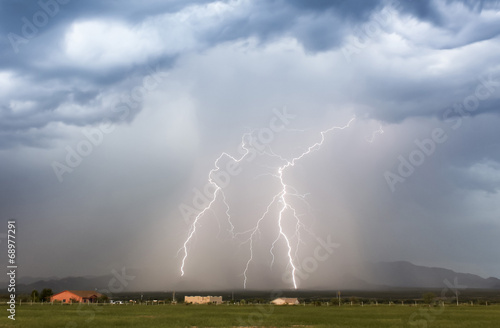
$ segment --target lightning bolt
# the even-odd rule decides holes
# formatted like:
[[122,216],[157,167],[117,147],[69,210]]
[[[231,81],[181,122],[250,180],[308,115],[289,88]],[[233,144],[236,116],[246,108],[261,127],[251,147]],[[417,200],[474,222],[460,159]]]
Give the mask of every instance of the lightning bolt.
[[316,150],[320,149],[325,141],[325,136],[335,130],[342,130],[348,128],[355,119],[354,116],[346,125],[339,127],[333,127],[321,132],[321,139],[317,142],[309,147],[304,152],[288,161],[283,157],[271,151],[268,155],[278,158],[286,163],[278,168],[275,177],[279,180],[281,187],[280,191],[275,195],[267,207],[265,212],[259,219],[248,240],[250,245],[250,257],[246,265],[244,273],[244,288],[246,288],[247,280],[247,272],[250,264],[253,259],[253,238],[259,227],[260,223],[267,215],[272,205],[278,200],[281,206],[278,216],[278,222],[279,234],[272,244],[270,251],[272,258],[271,266],[273,265],[275,257],[273,251],[276,244],[283,237],[287,248],[287,254],[288,266],[291,267],[292,275],[292,280],[294,288],[298,288],[295,274],[297,269],[292,256],[291,238],[284,232],[283,225],[284,213],[289,210],[293,213],[293,217],[297,220],[295,234],[298,238],[295,256],[297,254],[299,242],[301,243],[299,229],[302,225],[295,209],[287,199],[290,196],[301,196],[296,193],[291,193],[287,190],[292,189],[285,181],[284,174],[287,169],[294,167],[296,163]]
[[[274,196],[274,197],[271,203],[267,206],[266,210],[263,215],[259,218],[255,227],[247,232],[251,232],[251,234],[247,241],[241,244],[249,243],[250,255],[250,256],[246,264],[245,269],[243,274],[244,276],[244,289],[246,289],[247,281],[248,280],[247,275],[248,270],[251,262],[252,262],[253,258],[253,242],[254,236],[259,230],[260,223],[261,223],[268,214],[272,205],[275,203],[276,199],[279,196]],[[245,233],[241,233],[239,234],[243,234]]]
[[374,140],[376,135],[379,134],[383,134],[384,132],[382,128],[382,126],[380,126],[379,129],[373,132],[371,137],[370,138],[366,138],[366,139],[369,143],[373,143]]
[[234,226],[232,223],[229,211],[230,208],[226,200],[226,197],[222,188],[213,180],[213,175],[220,170],[219,163],[222,158],[226,157],[237,163],[241,162],[250,152],[246,145],[245,138],[250,137],[251,139],[252,132],[243,135],[241,143],[241,148],[244,149],[244,153],[238,159],[229,154],[224,152],[215,160],[213,169],[208,173],[208,181],[214,188],[211,201],[198,213],[190,227],[188,236],[183,245],[179,251],[183,251],[184,253],[180,270],[183,277],[185,273],[184,269],[186,260],[188,256],[188,245],[195,234],[197,226],[202,217],[206,214],[207,211],[211,210],[213,205],[218,198],[219,193],[221,195],[222,201],[226,207],[226,214],[231,228],[230,232],[234,237]]
[[[213,178],[214,174],[220,170],[219,162],[224,158],[228,158],[236,163],[241,162],[250,152],[245,141],[246,137],[252,137],[253,131],[242,136],[241,147],[245,152],[238,158],[224,152],[215,160],[213,169],[209,171],[208,178],[208,182],[214,189],[211,200],[208,203],[198,214],[191,225],[186,239],[179,251],[184,253],[180,270],[183,277],[185,273],[184,269],[186,261],[188,257],[188,247],[196,232],[198,224],[208,211],[212,210],[215,203],[220,198],[226,209],[225,213],[227,217],[230,227],[229,231],[233,238],[243,235],[250,235],[242,244],[249,244],[250,255],[246,263],[243,274],[244,278],[243,284],[245,289],[248,281],[248,271],[254,256],[253,246],[255,237],[258,232],[262,222],[270,213],[274,204],[280,204],[279,208],[277,224],[279,232],[271,247],[270,252],[272,259],[271,266],[273,265],[275,258],[273,251],[277,243],[282,239],[285,241],[287,251],[286,258],[288,262],[287,267],[291,268],[293,287],[297,289],[296,271],[297,269],[293,259],[297,257],[299,246],[301,242],[300,233],[300,229],[303,228],[307,231],[304,224],[302,223],[296,210],[288,198],[295,197],[304,201],[309,205],[305,199],[306,195],[301,195],[292,187],[286,183],[285,174],[288,170],[294,167],[296,163],[313,152],[320,149],[324,144],[327,134],[331,133],[336,130],[343,130],[349,127],[355,119],[354,117],[345,125],[332,127],[324,131],[320,132],[320,140],[309,147],[299,155],[289,160],[275,153],[271,149],[263,154],[276,158],[285,163],[278,167],[276,173],[271,175],[278,180],[281,187],[278,193],[275,194],[254,227],[244,232],[234,233],[235,228],[231,220],[230,212],[230,208],[222,187]],[[286,220],[285,215],[288,212],[292,212],[292,217],[296,220],[295,229],[295,235],[289,236],[285,231],[283,221]],[[293,236],[297,238],[297,243],[295,247],[295,252],[292,256],[293,251],[292,242]]]

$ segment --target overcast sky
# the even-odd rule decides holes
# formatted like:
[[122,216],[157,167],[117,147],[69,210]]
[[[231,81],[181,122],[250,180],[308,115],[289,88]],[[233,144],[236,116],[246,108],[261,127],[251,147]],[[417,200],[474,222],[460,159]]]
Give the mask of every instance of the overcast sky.
[[[405,260],[419,265],[437,266],[481,275],[500,277],[500,115],[500,18],[498,1],[410,0],[390,1],[254,0],[214,1],[205,0],[89,1],[48,0],[34,1],[7,0],[0,3],[0,215],[5,233],[7,219],[17,219],[19,270],[22,275],[43,277],[111,274],[111,270],[135,270],[149,288],[167,289],[173,286],[242,287],[248,259],[247,288],[290,286],[284,277],[291,272],[285,235],[290,239],[292,264],[310,273],[299,280],[299,287],[328,286],[354,263]],[[239,160],[245,153],[240,141],[249,132],[252,154],[246,156],[223,189],[228,211],[219,192],[211,208],[198,221],[195,233],[186,246],[185,276],[181,277],[182,248],[196,215],[213,195],[213,187],[200,197],[216,159],[224,152]],[[249,234],[282,186],[276,175],[285,164],[322,140],[321,131],[344,126],[354,117],[348,128],[325,132],[323,145],[283,171],[289,205],[295,208],[300,225],[289,206],[282,216],[283,235],[279,234],[278,216],[284,202],[275,199],[256,234]],[[317,252],[321,240],[336,247]],[[234,161],[226,156],[219,163],[223,170]]]

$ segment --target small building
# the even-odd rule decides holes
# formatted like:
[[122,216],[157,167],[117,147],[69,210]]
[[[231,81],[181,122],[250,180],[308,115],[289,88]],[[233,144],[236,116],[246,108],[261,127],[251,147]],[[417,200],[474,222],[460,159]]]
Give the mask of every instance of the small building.
[[300,303],[297,298],[278,298],[270,302],[273,304],[276,305],[296,305],[300,304]]
[[222,304],[222,296],[185,296],[184,302],[186,303],[199,304],[210,304],[208,303],[215,304]]
[[67,290],[51,296],[51,301],[59,301],[63,303],[96,303],[98,299],[103,295],[95,291],[71,290]]

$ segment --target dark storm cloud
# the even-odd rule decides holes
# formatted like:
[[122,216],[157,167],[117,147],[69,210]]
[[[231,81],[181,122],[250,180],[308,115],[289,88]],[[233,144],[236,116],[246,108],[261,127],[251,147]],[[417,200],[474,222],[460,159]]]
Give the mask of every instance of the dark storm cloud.
[[84,19],[89,17],[116,18],[132,21],[140,21],[149,16],[161,13],[169,13],[176,12],[188,6],[196,4],[203,4],[213,2],[212,0],[189,0],[159,1],[155,0],[143,1],[139,4],[135,1],[100,1],[96,0],[86,1],[72,0],[56,1],[58,10],[54,8],[54,2],[49,0],[35,1],[24,0],[20,1],[12,0],[5,0],[0,5],[1,11],[0,16],[2,20],[1,30],[4,32],[18,32],[22,24],[21,18],[24,17],[31,19],[34,14],[44,8],[48,8],[52,11],[57,12],[51,20],[51,24],[56,25],[77,19]]
[[[52,62],[48,65],[41,64],[60,52],[64,36],[73,23],[88,20],[118,20],[133,28],[142,24],[151,17],[178,12],[192,5],[207,5],[210,1],[151,1],[137,5],[133,2],[72,1],[60,4],[53,1],[6,1],[1,4],[0,18],[2,22],[0,30],[3,34],[0,66],[25,78],[23,87],[30,91],[35,89],[31,94],[17,90],[7,98],[2,99],[3,133],[19,131],[30,127],[39,128],[51,122],[60,121],[70,125],[83,125],[97,122],[105,117],[117,118],[104,110],[89,111],[88,116],[62,117],[49,114],[71,98],[76,104],[93,106],[106,89],[118,89],[124,86],[124,81],[143,72],[146,64],[144,60],[116,66],[109,65],[95,69],[91,67],[79,67],[70,63]],[[439,48],[456,47],[496,37],[500,29],[500,23],[488,22],[465,25],[455,23],[445,18],[435,1],[302,1],[259,1],[237,4],[236,13],[222,14],[216,23],[204,30],[192,31],[195,41],[200,45],[191,50],[209,48],[223,42],[254,37],[265,43],[284,37],[296,38],[308,52],[318,52],[336,49],[342,45],[346,36],[386,6],[425,21],[459,36],[452,41],[442,40],[433,46]],[[39,112],[33,121],[25,116],[9,113],[9,100],[15,100],[19,97],[23,99],[34,101]],[[463,3],[475,14],[496,5],[497,1],[482,1],[478,3],[467,1],[449,1],[448,4]],[[46,23],[32,31],[27,25],[33,26],[36,14],[46,10],[53,11]],[[413,92],[416,98],[426,94],[425,86],[416,88],[410,84],[405,88],[394,82],[400,89],[399,96]],[[152,54],[145,54],[149,62],[175,62],[172,54]],[[35,86],[60,84],[48,93],[37,91]],[[420,110],[392,112],[401,119],[416,112],[422,115]],[[11,32],[25,39],[26,43],[13,43]],[[23,35],[28,30],[34,37]],[[27,135],[18,140],[23,143]],[[162,26],[156,26],[160,31]]]
[[[486,67],[485,71],[466,71],[463,75],[463,80],[451,81],[445,76],[424,78],[424,80],[415,80],[408,78],[394,76],[390,79],[386,79],[384,84],[378,83],[380,76],[365,77],[371,86],[369,90],[365,90],[366,94],[365,102],[374,110],[370,112],[370,116],[389,122],[400,122],[410,117],[430,117],[434,116],[442,120],[453,121],[460,121],[465,117],[481,115],[489,112],[498,114],[500,107],[500,72],[491,73],[491,68]],[[476,93],[480,95],[478,99]]]
[[[293,0],[285,2],[299,9],[304,10],[318,12],[324,12],[325,10],[338,11],[342,16],[346,16],[351,19],[358,20],[363,20],[368,18],[370,12],[381,4],[381,1],[373,1],[353,0],[355,1],[343,0],[338,1],[318,0],[308,1],[302,0]],[[281,1],[283,4],[285,1]]]
[[256,1],[252,6],[252,11],[240,18],[230,21],[223,31],[214,35],[215,41],[226,40],[255,36],[263,41],[282,36],[288,36],[296,38],[310,52],[324,51],[339,46],[343,39],[346,29],[341,24],[351,22],[358,23],[367,20],[372,12],[382,4],[378,1],[365,2],[361,1],[288,1],[279,0],[275,1]]
[[[96,70],[89,67],[79,67],[59,60],[51,61],[51,57],[58,55],[64,36],[68,29],[75,21],[100,18],[105,19],[116,18],[131,24],[139,23],[152,14],[175,12],[185,7],[202,1],[185,1],[171,2],[153,1],[145,5],[135,6],[130,2],[96,2],[73,1],[59,3],[54,1],[6,1],[1,4],[0,16],[1,22],[2,45],[0,66],[11,74],[11,78],[19,79],[19,85],[7,96],[0,100],[2,121],[0,125],[4,137],[1,142],[3,148],[18,144],[35,145],[50,145],[50,142],[39,143],[41,139],[50,141],[50,137],[58,134],[50,133],[43,138],[39,137],[48,133],[38,130],[53,122],[59,122],[69,125],[79,126],[97,123],[106,118],[117,121],[119,114],[112,112],[112,108],[104,108],[98,99],[109,90],[114,90],[118,94],[129,93],[148,74],[147,70],[149,66],[161,65],[162,69],[167,69],[172,61],[172,55],[150,56],[149,62],[133,63],[116,67],[102,67]],[[73,115],[57,113],[57,109],[66,104],[73,104],[87,107],[87,112]],[[15,112],[12,108],[12,103],[17,101],[32,102],[30,111]],[[48,18],[37,26],[34,21],[41,17]],[[127,118],[133,119],[135,112]]]
[[[247,126],[268,126],[272,108],[287,105],[297,118],[290,124],[312,139],[322,128],[345,121],[336,117],[337,110],[356,114],[359,121],[380,120],[374,124],[329,139],[333,144],[290,172],[311,196],[318,231],[340,235],[344,253],[331,256],[349,258],[358,241],[372,259],[435,261],[447,259],[454,264],[473,259],[483,249],[478,238],[488,246],[481,259],[485,272],[499,272],[494,251],[498,249],[495,200],[499,189],[499,141],[500,72],[497,64],[500,23],[494,14],[499,1],[349,1],[293,0],[221,1],[69,1],[29,38],[13,47],[9,32],[23,37],[23,24],[33,24],[34,15],[44,10],[36,1],[0,1],[0,169],[2,215],[21,217],[25,222],[24,252],[32,257],[26,271],[63,274],[98,273],[111,262],[145,263],[170,279],[178,276],[178,250],[188,229],[177,209],[179,202],[190,204],[194,186],[202,188],[215,156],[224,150],[237,155],[239,138]],[[448,139],[392,193],[382,175],[386,170],[397,170],[399,156],[406,158],[416,149],[415,140],[429,138],[434,127],[443,127]],[[189,264],[191,269],[210,265],[211,253],[216,253],[218,266],[211,265],[211,272],[223,271],[239,287],[241,256],[236,259],[229,241],[221,252],[216,241],[200,252],[209,238],[200,233]],[[88,141],[81,131],[96,128],[106,118],[115,123],[115,132],[104,135],[60,183],[51,166],[54,162],[67,164],[68,152]],[[129,108],[129,112],[113,111],[153,74],[160,74],[162,85]],[[381,25],[351,62],[346,61],[341,50],[372,24]],[[244,184],[246,193],[257,188],[250,163],[246,164],[246,175],[235,178],[234,189]],[[239,205],[234,212],[257,212],[258,208],[245,198],[229,195],[228,200]],[[285,144],[302,136],[277,136],[283,147],[296,153],[296,143]],[[218,233],[216,218],[208,216],[201,231]],[[49,235],[60,234],[75,240],[61,248]],[[373,144],[365,140],[382,124],[386,134],[375,135]],[[85,258],[76,268],[59,259]],[[252,267],[280,283],[280,278],[262,268]],[[325,264],[325,278],[339,272]],[[474,235],[462,242],[456,240],[468,230]],[[275,186],[270,184],[256,193],[272,192]],[[217,275],[207,273],[203,278],[210,282]],[[92,236],[95,246],[79,236]],[[257,260],[267,268],[269,258]],[[488,88],[480,79],[490,79]]]
[[[373,14],[386,7],[422,21],[431,23],[435,26],[448,31],[452,34],[449,41],[442,43],[438,42],[435,46],[441,49],[445,49],[462,46],[496,37],[500,31],[500,24],[498,20],[471,22],[465,23],[456,21],[456,17],[451,16],[447,13],[442,11],[442,3],[430,0],[420,1],[407,0],[385,1],[305,1],[295,0],[286,3],[300,10],[298,14],[313,13],[311,25],[306,28],[313,28],[315,33],[307,33],[303,30],[299,30],[296,36],[301,40],[306,48],[313,51],[321,51],[338,47],[344,36],[345,30],[334,38],[331,37],[332,30],[338,27],[335,22],[349,25],[354,28],[370,20]],[[447,5],[454,5],[461,4],[468,8],[470,12],[476,15],[487,9],[498,9],[500,2],[496,0],[473,1],[463,0],[447,0]],[[329,15],[329,20],[323,24],[315,20]],[[330,37],[323,41],[325,35]],[[301,35],[308,35],[302,39]]]

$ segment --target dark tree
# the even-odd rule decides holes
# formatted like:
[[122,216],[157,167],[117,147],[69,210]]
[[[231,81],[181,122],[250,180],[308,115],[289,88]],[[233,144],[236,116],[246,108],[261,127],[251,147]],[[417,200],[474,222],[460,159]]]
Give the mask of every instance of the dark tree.
[[38,302],[39,300],[39,294],[37,290],[33,290],[31,293],[31,300],[34,302]]
[[48,288],[44,288],[41,293],[40,296],[41,301],[50,302],[50,299],[53,294],[52,289]]

